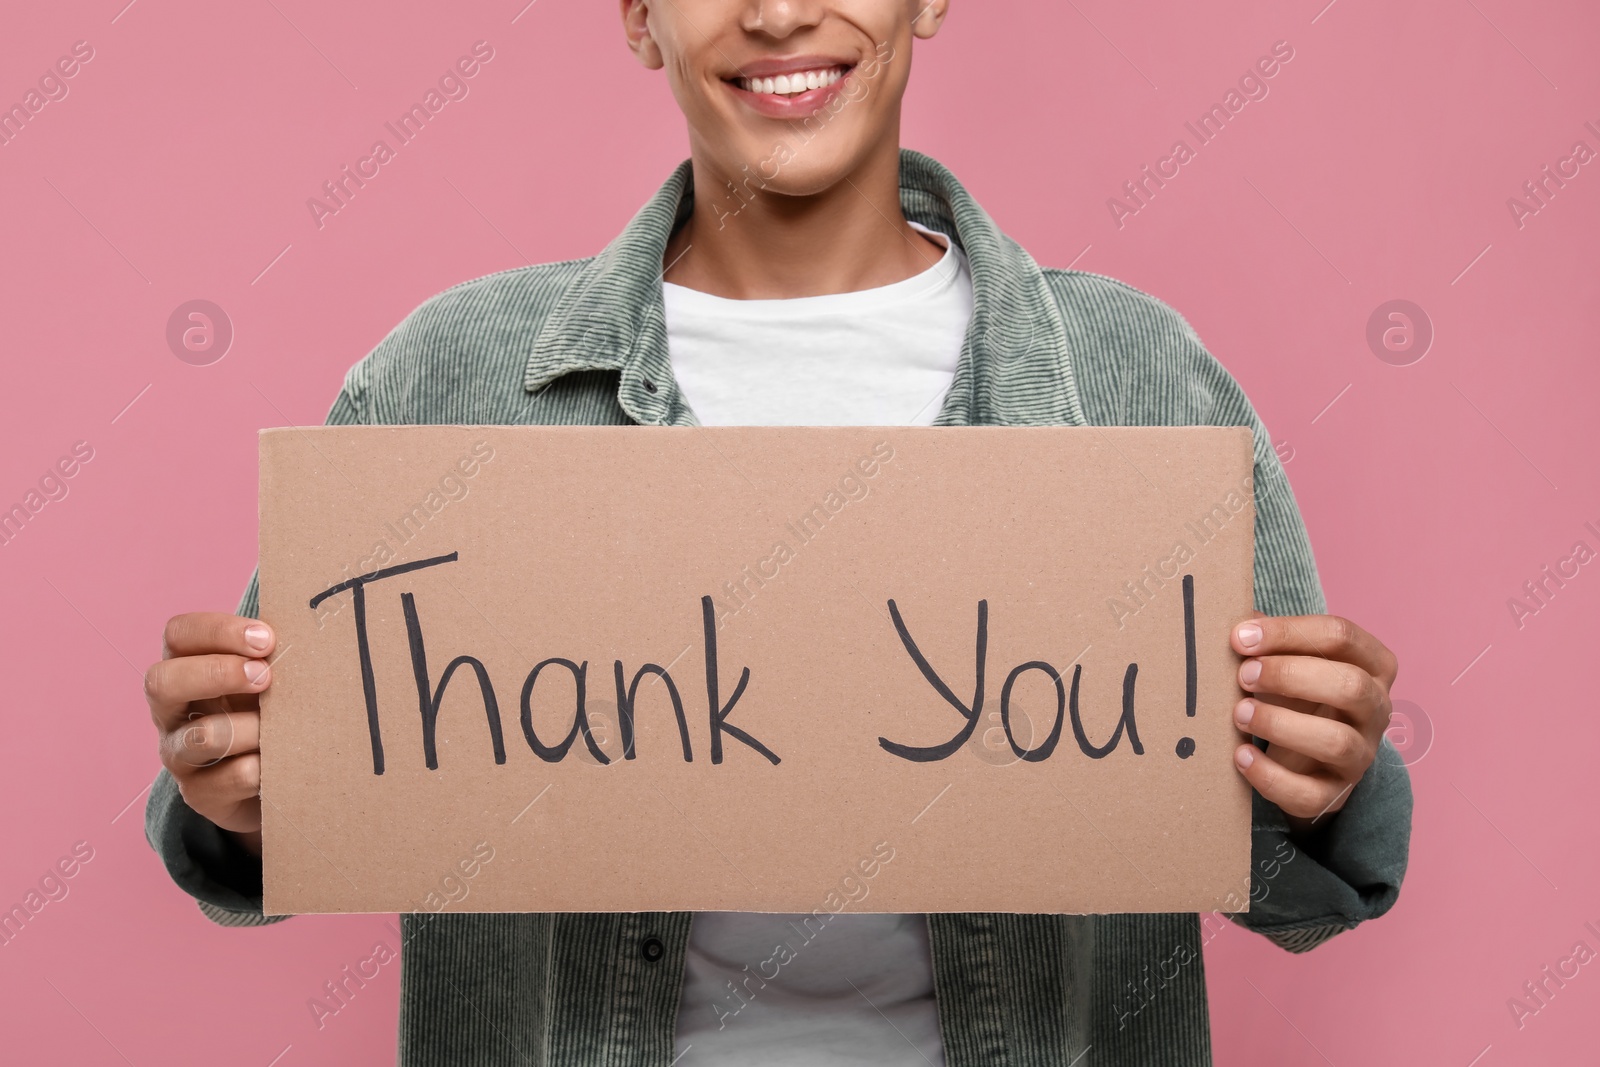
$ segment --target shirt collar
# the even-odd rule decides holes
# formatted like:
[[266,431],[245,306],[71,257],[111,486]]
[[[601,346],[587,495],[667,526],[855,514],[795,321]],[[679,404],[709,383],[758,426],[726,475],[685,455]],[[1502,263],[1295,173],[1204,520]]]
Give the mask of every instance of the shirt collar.
[[[943,165],[919,152],[901,149],[900,190],[903,210],[909,219],[952,236],[966,255],[972,276],[974,308],[951,390],[935,424],[1084,424],[1061,314],[1040,268],[1029,254],[1003,232]],[[675,384],[668,355],[661,282],[663,254],[672,231],[694,209],[690,161],[684,161],[614,240],[585,264],[554,307],[536,338],[525,369],[524,388],[535,392],[563,374],[587,370],[620,370],[618,400],[636,422],[660,425],[696,425]]]

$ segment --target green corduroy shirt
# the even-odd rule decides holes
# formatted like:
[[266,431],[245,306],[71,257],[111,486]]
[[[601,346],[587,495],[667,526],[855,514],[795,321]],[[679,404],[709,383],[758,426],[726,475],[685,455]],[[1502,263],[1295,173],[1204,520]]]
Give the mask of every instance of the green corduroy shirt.
[[[1242,390],[1178,313],[1156,298],[1104,275],[1041,267],[991,219],[947,169],[926,155],[903,150],[900,195],[907,218],[952,236],[969,258],[975,305],[953,383],[935,425],[1214,425],[1251,427],[1255,434],[1255,600],[1271,616],[1323,613],[1325,605],[1307,533],[1269,436]],[[667,239],[693,209],[692,171],[686,160],[605,249],[592,258],[511,269],[457,285],[423,302],[350,371],[326,421],[330,424],[698,424],[676,385],[667,347],[661,279]],[[670,1067],[691,913],[453,914],[402,915],[399,1063],[404,1067],[538,1065]],[[949,1067],[1203,1065],[1212,1063],[1200,917],[1194,914],[1071,915],[960,913],[928,916],[942,1038]],[[1304,951],[1392,907],[1407,864],[1412,801],[1406,768],[1388,740],[1343,807],[1310,835],[1291,837],[1283,811],[1254,795],[1252,907],[1231,919],[1294,952]],[[146,835],[174,879],[213,921],[229,926],[266,925],[286,918],[262,916],[261,863],[186,805],[169,773],[160,771],[147,804]],[[253,575],[238,612],[257,615],[257,584]]]

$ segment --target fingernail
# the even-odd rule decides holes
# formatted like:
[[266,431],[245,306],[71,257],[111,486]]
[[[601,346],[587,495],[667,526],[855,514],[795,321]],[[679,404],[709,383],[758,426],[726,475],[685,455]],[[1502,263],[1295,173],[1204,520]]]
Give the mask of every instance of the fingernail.
[[1254,746],[1247,745],[1240,748],[1236,753],[1235,760],[1237,765],[1242,769],[1248,769],[1253,763],[1255,757]]
[[1261,641],[1262,633],[1260,626],[1252,623],[1247,623],[1240,626],[1237,631],[1241,644],[1247,648],[1255,647]]
[[198,748],[204,745],[206,737],[206,733],[203,727],[196,726],[190,728],[185,732],[184,741],[186,747],[194,748]]
[[1262,668],[1259,660],[1251,659],[1244,662],[1240,669],[1240,677],[1244,686],[1254,686],[1260,678]]
[[1241,702],[1236,709],[1235,716],[1236,722],[1241,726],[1248,726],[1252,720],[1255,710],[1254,701],[1246,700]]
[[270,631],[264,625],[252,624],[245,629],[244,636],[247,644],[258,650],[265,650],[270,642]]
[[247,660],[243,666],[244,674],[251,685],[259,684],[270,668],[265,662],[257,660]]

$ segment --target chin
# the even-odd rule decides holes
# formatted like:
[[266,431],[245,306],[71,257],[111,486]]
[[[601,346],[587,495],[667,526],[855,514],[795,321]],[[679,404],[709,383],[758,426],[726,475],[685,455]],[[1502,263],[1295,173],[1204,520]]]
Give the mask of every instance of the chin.
[[744,130],[734,141],[738,146],[733,153],[719,153],[716,166],[739,190],[786,196],[813,196],[830,190],[858,172],[870,156],[873,142],[861,132],[836,129],[809,140],[789,129],[776,126],[766,138]]
[[814,156],[802,155],[780,169],[777,175],[767,182],[766,191],[778,195],[797,196],[812,196],[823,193],[843,183],[858,170],[860,160],[854,155],[829,153],[824,157],[819,153]]

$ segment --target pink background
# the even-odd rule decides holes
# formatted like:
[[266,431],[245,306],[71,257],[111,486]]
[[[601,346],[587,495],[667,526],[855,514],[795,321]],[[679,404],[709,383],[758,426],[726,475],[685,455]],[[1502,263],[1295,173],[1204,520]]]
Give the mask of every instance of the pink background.
[[[1600,8],[1492,0],[1177,3],[958,1],[942,36],[917,48],[904,142],[944,161],[1036,259],[1122,278],[1176,306],[1247,389],[1282,447],[1312,534],[1332,610],[1357,619],[1396,649],[1403,665],[1396,692],[1434,739],[1412,768],[1417,809],[1411,872],[1392,914],[1299,958],[1230,926],[1206,950],[1219,1064],[1558,1064],[1593,1061],[1600,964],[1587,967],[1519,1030],[1506,1002],[1600,924],[1594,685],[1600,563],[1589,564],[1519,629],[1506,601],[1600,522],[1595,409],[1600,161],[1592,162],[1520,229],[1505,202],[1600,123]],[[0,554],[7,758],[1,780],[0,906],[9,907],[81,839],[96,855],[0,955],[11,1062],[292,1065],[393,1062],[398,969],[392,966],[319,1031],[305,1002],[390,934],[382,917],[302,918],[263,931],[217,929],[168,880],[142,835],[143,794],[158,764],[138,680],[171,613],[233,607],[254,561],[256,429],[321,421],[345,371],[422,299],[459,281],[523,263],[590,255],[615,233],[687,151],[681,120],[661,79],[632,65],[610,1],[365,4],[74,1],[11,6],[0,30],[0,104],[16,100],[78,39],[92,43],[94,58],[0,155],[5,214],[0,286],[7,386],[0,396],[0,505],[10,506],[79,439],[95,456]],[[427,129],[319,231],[304,203],[480,38],[496,55]],[[1105,204],[1280,39],[1296,54],[1224,131],[1119,230]],[[230,352],[209,367],[179,362],[163,336],[174,307],[199,297],[221,304],[237,330]],[[1408,367],[1380,362],[1364,338],[1369,314],[1396,297],[1420,304],[1437,331],[1430,351]]]

